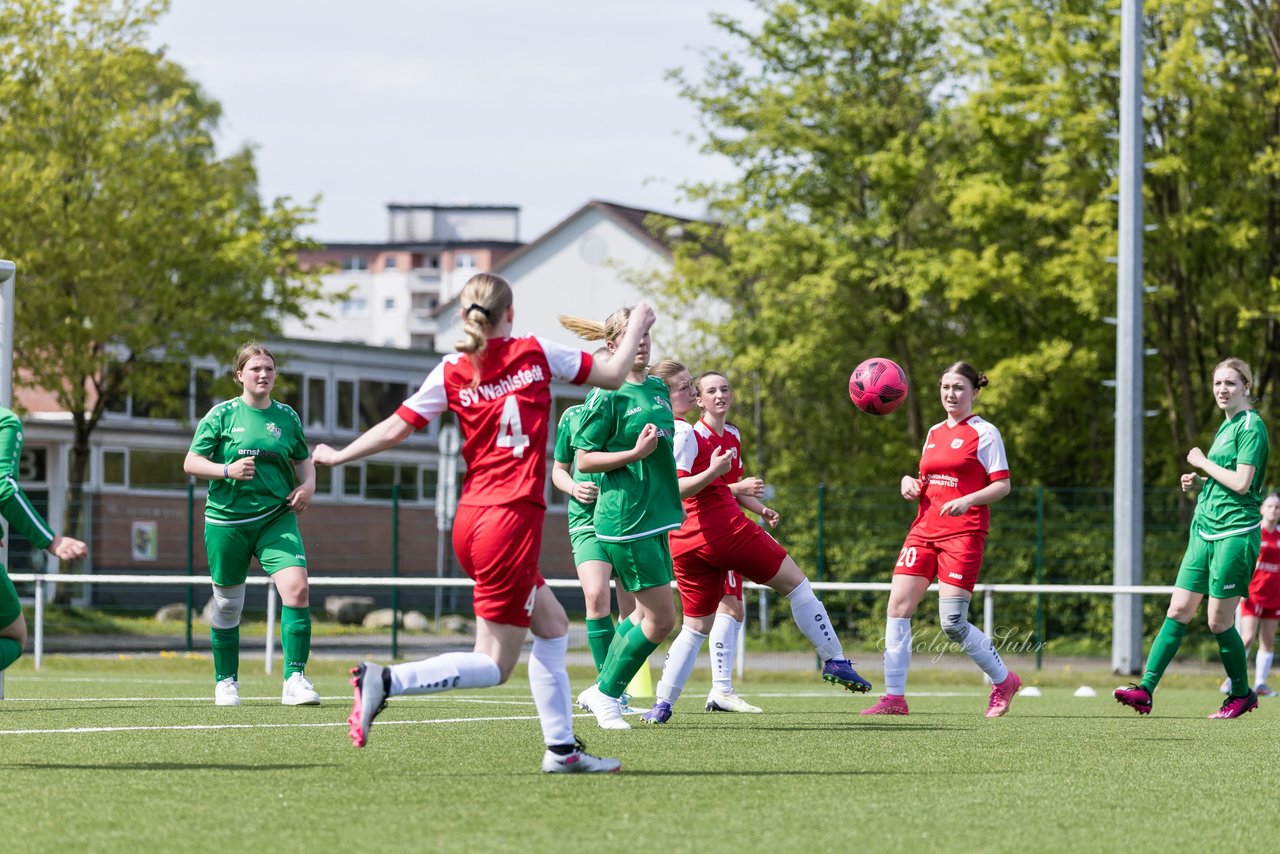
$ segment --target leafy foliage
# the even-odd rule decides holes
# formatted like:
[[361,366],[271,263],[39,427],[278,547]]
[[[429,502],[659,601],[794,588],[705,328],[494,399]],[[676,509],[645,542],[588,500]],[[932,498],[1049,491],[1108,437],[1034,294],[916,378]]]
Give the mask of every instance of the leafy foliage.
[[312,245],[297,232],[311,220],[312,207],[282,199],[266,202],[259,197],[252,151],[246,148],[220,158],[213,144],[221,106],[162,52],[146,48],[147,31],[169,5],[163,0],[80,0],[72,5],[54,0],[21,0],[0,6],[0,238],[0,253],[20,266],[14,361],[22,384],[49,390],[74,419],[75,435],[71,469],[72,488],[84,480],[89,438],[109,401],[127,394],[155,401],[186,385],[188,373],[148,368],[153,359],[185,365],[195,355],[228,359],[243,339],[277,334],[282,318],[299,314],[304,303],[319,296],[318,277],[299,268],[297,252]]

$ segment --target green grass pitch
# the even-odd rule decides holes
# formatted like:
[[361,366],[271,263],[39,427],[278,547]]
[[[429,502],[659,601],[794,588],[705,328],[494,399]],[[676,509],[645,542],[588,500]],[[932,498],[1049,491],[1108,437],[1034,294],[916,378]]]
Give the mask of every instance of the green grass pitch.
[[[240,708],[214,708],[207,660],[141,658],[122,660],[52,658],[36,673],[26,659],[7,673],[6,700],[0,703],[0,768],[7,786],[4,851],[512,851],[1057,851],[1254,849],[1260,836],[1254,818],[1270,813],[1280,739],[1280,700],[1268,700],[1240,721],[1205,720],[1221,700],[1209,676],[1184,678],[1157,694],[1154,715],[1141,718],[1110,699],[1113,676],[1046,679],[1041,698],[1019,697],[1005,719],[983,719],[986,690],[977,676],[922,672],[913,679],[909,718],[863,718],[856,713],[871,703],[807,676],[748,676],[739,692],[767,710],[762,716],[704,713],[705,671],[698,672],[667,726],[601,732],[589,715],[576,719],[577,731],[593,752],[623,759],[618,775],[551,776],[538,773],[542,744],[522,671],[501,688],[393,700],[374,726],[369,747],[356,751],[345,733],[350,694],[342,665],[317,661],[310,672],[325,701],[320,708],[281,708],[278,680],[245,667]],[[1073,698],[1072,686],[1091,680],[1098,698]]]

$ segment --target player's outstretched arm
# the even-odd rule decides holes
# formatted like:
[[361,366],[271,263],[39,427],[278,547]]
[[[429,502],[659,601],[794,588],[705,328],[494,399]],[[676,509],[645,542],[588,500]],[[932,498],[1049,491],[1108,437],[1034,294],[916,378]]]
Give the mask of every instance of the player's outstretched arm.
[[615,353],[608,359],[594,361],[585,383],[594,386],[609,389],[620,388],[634,362],[644,335],[648,332],[657,317],[648,303],[640,302],[631,311],[626,329],[619,341]]
[[311,457],[320,465],[333,466],[370,456],[400,444],[414,432],[414,427],[398,415],[394,414],[368,430],[341,450],[335,449],[325,444],[317,445]]

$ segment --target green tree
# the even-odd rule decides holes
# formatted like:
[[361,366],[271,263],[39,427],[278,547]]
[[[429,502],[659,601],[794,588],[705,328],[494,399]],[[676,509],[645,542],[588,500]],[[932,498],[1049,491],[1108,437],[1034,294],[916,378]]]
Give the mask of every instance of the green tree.
[[221,107],[179,66],[146,45],[148,31],[169,6],[164,0],[20,0],[0,6],[0,233],[0,253],[20,265],[14,358],[19,384],[47,389],[71,415],[75,433],[70,462],[69,530],[79,525],[91,436],[109,401],[127,395],[158,400],[186,385],[186,371],[154,370],[154,361],[183,365],[197,355],[228,359],[244,338],[277,335],[282,318],[300,314],[304,303],[321,295],[316,276],[299,268],[298,251],[313,245],[298,233],[311,220],[313,207],[279,199],[265,203],[259,196],[252,152],[247,148],[219,157],[213,141]]
[[[1115,332],[1106,319],[1115,312],[1120,30],[1113,0],[759,0],[759,25],[714,17],[734,45],[674,79],[704,117],[704,151],[730,159],[739,174],[728,183],[689,186],[689,196],[706,202],[715,224],[691,227],[659,296],[682,312],[716,301],[701,323],[739,384],[741,410],[758,403],[753,440],[764,444],[768,479],[785,490],[788,546],[816,560],[814,484],[828,485],[824,552],[846,576],[883,564],[890,542],[876,528],[898,511],[870,488],[892,490],[913,465],[924,426],[938,419],[934,378],[954,358],[971,362],[992,377],[978,408],[1004,432],[1017,486],[1093,488],[1091,493],[1050,492],[1047,503],[1072,541],[1061,555],[1109,554],[1111,532],[1102,495],[1112,482]],[[1162,417],[1147,420],[1147,483],[1171,486],[1189,446],[1207,442],[1218,418],[1207,390],[1212,367],[1223,355],[1238,354],[1255,365],[1262,402],[1280,379],[1280,144],[1280,13],[1265,3],[1147,0],[1145,19],[1146,220],[1147,343],[1158,351],[1147,362],[1147,405]],[[903,362],[916,386],[904,412],[881,420],[854,413],[842,391],[849,369],[869,354]],[[992,578],[1024,577],[1032,547],[1020,548],[1019,558],[993,564]],[[1169,516],[1187,501],[1158,501],[1158,534],[1176,529]],[[1081,571],[1105,574],[1106,560],[1095,560]]]

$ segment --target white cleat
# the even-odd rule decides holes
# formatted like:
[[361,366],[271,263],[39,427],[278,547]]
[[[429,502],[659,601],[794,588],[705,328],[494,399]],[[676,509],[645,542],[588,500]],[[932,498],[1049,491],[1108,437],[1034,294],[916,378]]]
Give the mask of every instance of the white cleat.
[[575,749],[571,754],[560,755],[548,749],[544,754],[541,770],[545,773],[613,773],[620,770],[622,764],[616,759],[599,757],[586,753],[585,746],[580,739],[575,739]]
[[626,730],[632,728],[623,718],[619,701],[615,698],[604,695],[597,685],[593,685],[579,696],[580,702],[585,702],[586,706],[595,716],[600,728],[611,730]]
[[240,700],[238,690],[238,684],[235,679],[228,677],[217,682],[215,686],[215,705],[220,706],[236,706],[240,705]]
[[385,707],[389,692],[388,687],[387,668],[370,662],[363,662],[350,671],[352,678],[349,683],[354,687],[352,709],[347,719],[349,726],[349,734],[355,747],[360,748],[366,746],[373,720]]
[[586,698],[595,686],[594,684],[578,694],[576,702],[580,710],[585,711],[590,711],[590,707],[587,702]]
[[282,704],[288,706],[311,705],[320,705],[320,695],[315,690],[313,685],[302,672],[295,672],[283,683],[282,698]]
[[725,693],[718,691],[712,691],[708,696],[705,707],[707,711],[720,712],[752,713],[756,714],[763,713],[762,709],[747,702],[733,692]]

